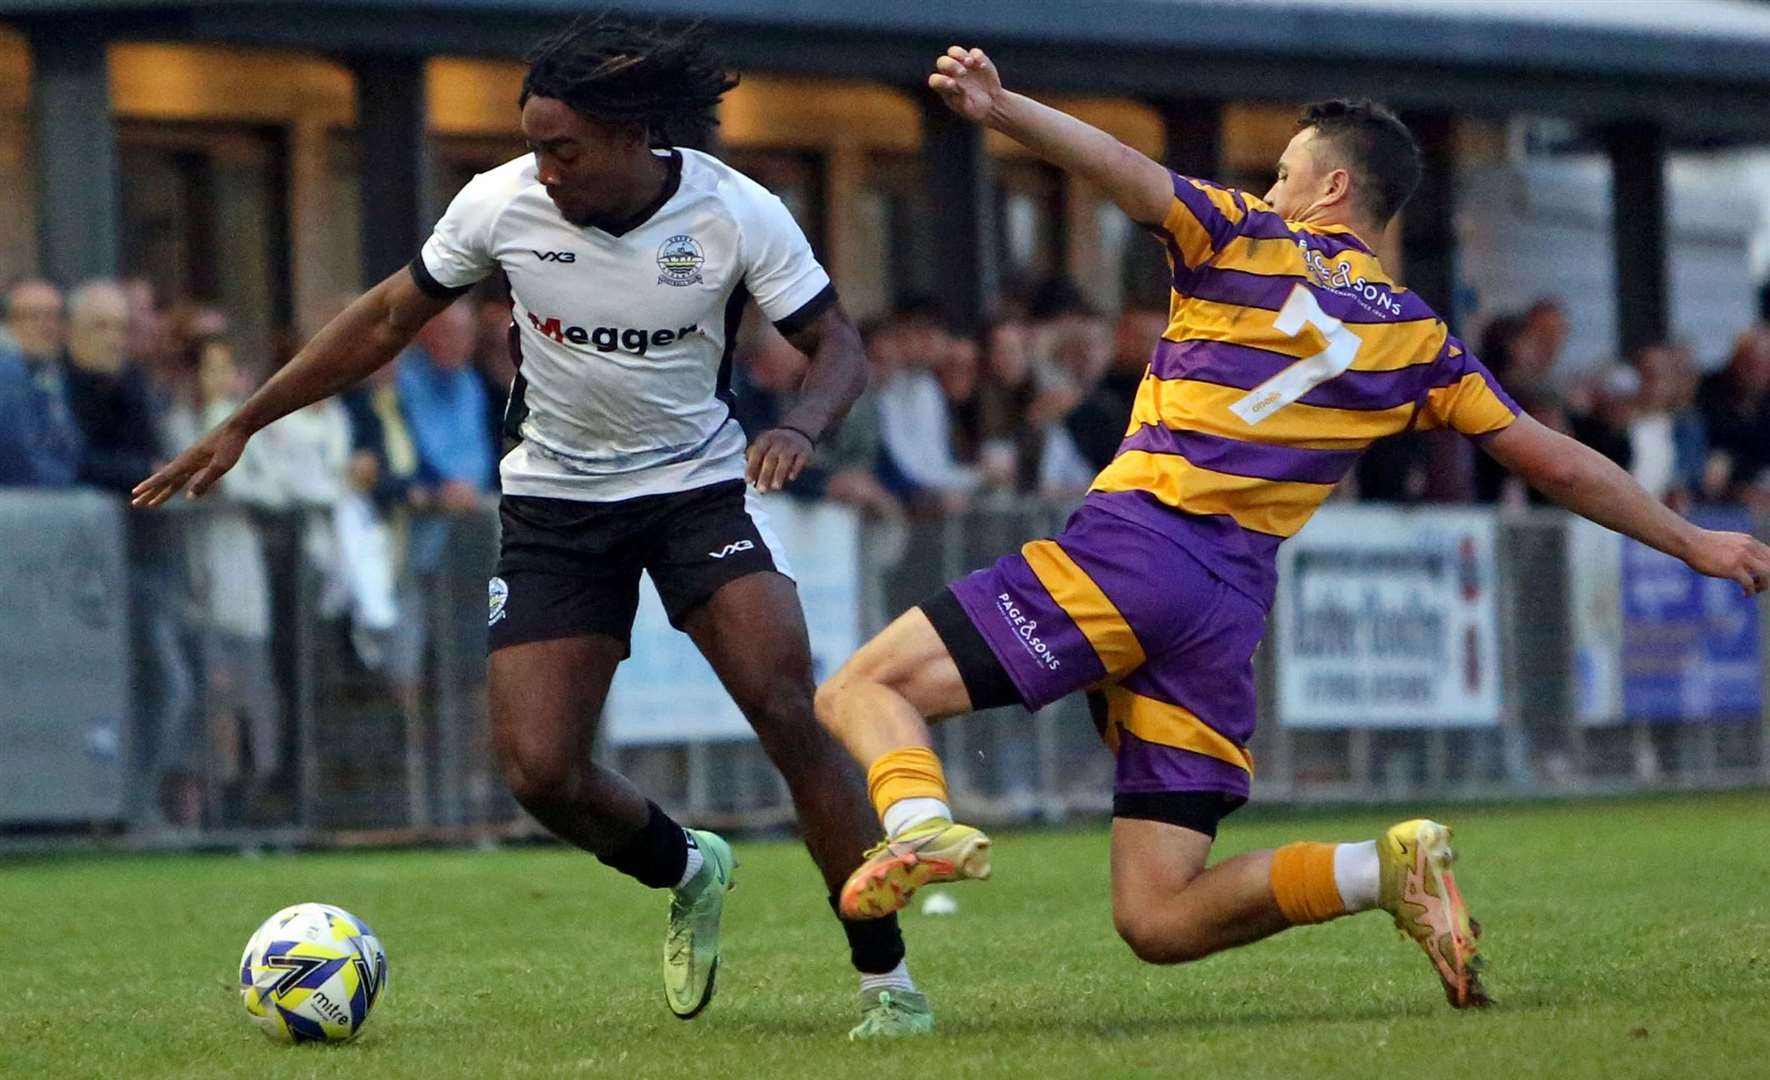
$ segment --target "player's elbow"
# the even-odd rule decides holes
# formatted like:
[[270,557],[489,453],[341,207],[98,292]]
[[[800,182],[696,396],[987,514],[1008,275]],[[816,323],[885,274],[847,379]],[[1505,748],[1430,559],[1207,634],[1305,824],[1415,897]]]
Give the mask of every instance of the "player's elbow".
[[1534,488],[1552,496],[1577,489],[1586,475],[1585,453],[1591,453],[1585,447],[1575,444],[1572,452],[1540,455],[1514,466],[1514,470]]
[[1552,496],[1578,486],[1589,473],[1590,459],[1596,453],[1576,441],[1525,416],[1506,429],[1482,438],[1482,445],[1502,465],[1536,489]]

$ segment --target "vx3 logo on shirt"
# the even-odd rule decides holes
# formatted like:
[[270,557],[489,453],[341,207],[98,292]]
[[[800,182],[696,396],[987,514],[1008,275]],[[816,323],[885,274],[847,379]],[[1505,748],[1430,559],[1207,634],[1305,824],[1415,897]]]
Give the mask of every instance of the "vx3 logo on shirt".
[[726,545],[721,550],[707,554],[714,559],[722,559],[729,555],[740,552],[753,550],[755,546],[753,542],[746,539],[733,542]]
[[575,253],[568,251],[543,251],[531,249],[532,253],[544,262],[575,263]]

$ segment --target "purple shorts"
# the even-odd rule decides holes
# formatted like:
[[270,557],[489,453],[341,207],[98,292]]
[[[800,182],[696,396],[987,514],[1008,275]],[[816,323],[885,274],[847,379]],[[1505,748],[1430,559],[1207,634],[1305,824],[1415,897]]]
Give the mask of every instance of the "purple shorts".
[[1099,508],[1084,505],[1055,539],[1038,540],[951,585],[950,591],[1029,709],[1038,709],[1076,690],[1100,691],[1104,699],[1101,733],[1116,756],[1115,792],[1120,796],[1180,792],[1214,793],[1243,800],[1248,794],[1253,762],[1246,749],[1256,718],[1252,657],[1265,629],[1265,613],[1255,601],[1230,587],[1170,539]]

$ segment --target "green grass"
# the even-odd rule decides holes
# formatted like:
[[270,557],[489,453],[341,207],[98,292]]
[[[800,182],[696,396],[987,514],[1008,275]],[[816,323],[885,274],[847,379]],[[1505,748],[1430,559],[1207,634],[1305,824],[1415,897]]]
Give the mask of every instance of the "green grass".
[[[45,1079],[80,1076],[665,1077],[995,1076],[1340,1077],[1657,1077],[1770,1075],[1770,795],[1738,795],[1465,809],[1446,816],[1459,828],[1460,882],[1484,926],[1497,1008],[1479,1014],[1449,1011],[1425,959],[1377,914],[1298,931],[1176,970],[1141,966],[1113,936],[1108,907],[1106,834],[1097,829],[998,836],[995,881],[956,889],[957,915],[905,918],[914,972],[938,1009],[940,1034],[912,1049],[847,1044],[855,993],[842,941],[802,850],[786,842],[741,842],[718,1000],[688,1025],[667,1014],[658,981],[664,899],[565,849],[313,854],[265,857],[66,857],[0,863],[0,1075]],[[279,907],[301,900],[331,901],[362,915],[390,950],[392,984],[358,1042],[344,1047],[285,1047],[265,1041],[246,1020],[235,984],[237,956],[257,922]],[[1225,827],[1222,853],[1303,838],[1370,837],[1393,814],[1246,814]]]

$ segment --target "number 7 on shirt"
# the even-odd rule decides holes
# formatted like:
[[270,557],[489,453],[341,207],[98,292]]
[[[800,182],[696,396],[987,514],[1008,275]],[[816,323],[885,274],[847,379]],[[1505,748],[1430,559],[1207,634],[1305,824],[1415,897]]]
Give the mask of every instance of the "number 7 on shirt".
[[1313,327],[1328,341],[1328,348],[1297,361],[1249,392],[1230,407],[1231,411],[1251,427],[1257,425],[1282,408],[1295,402],[1315,387],[1343,373],[1351,367],[1363,340],[1339,320],[1325,313],[1312,292],[1302,284],[1296,284],[1275,318],[1275,328],[1288,336],[1296,337],[1306,324]]

